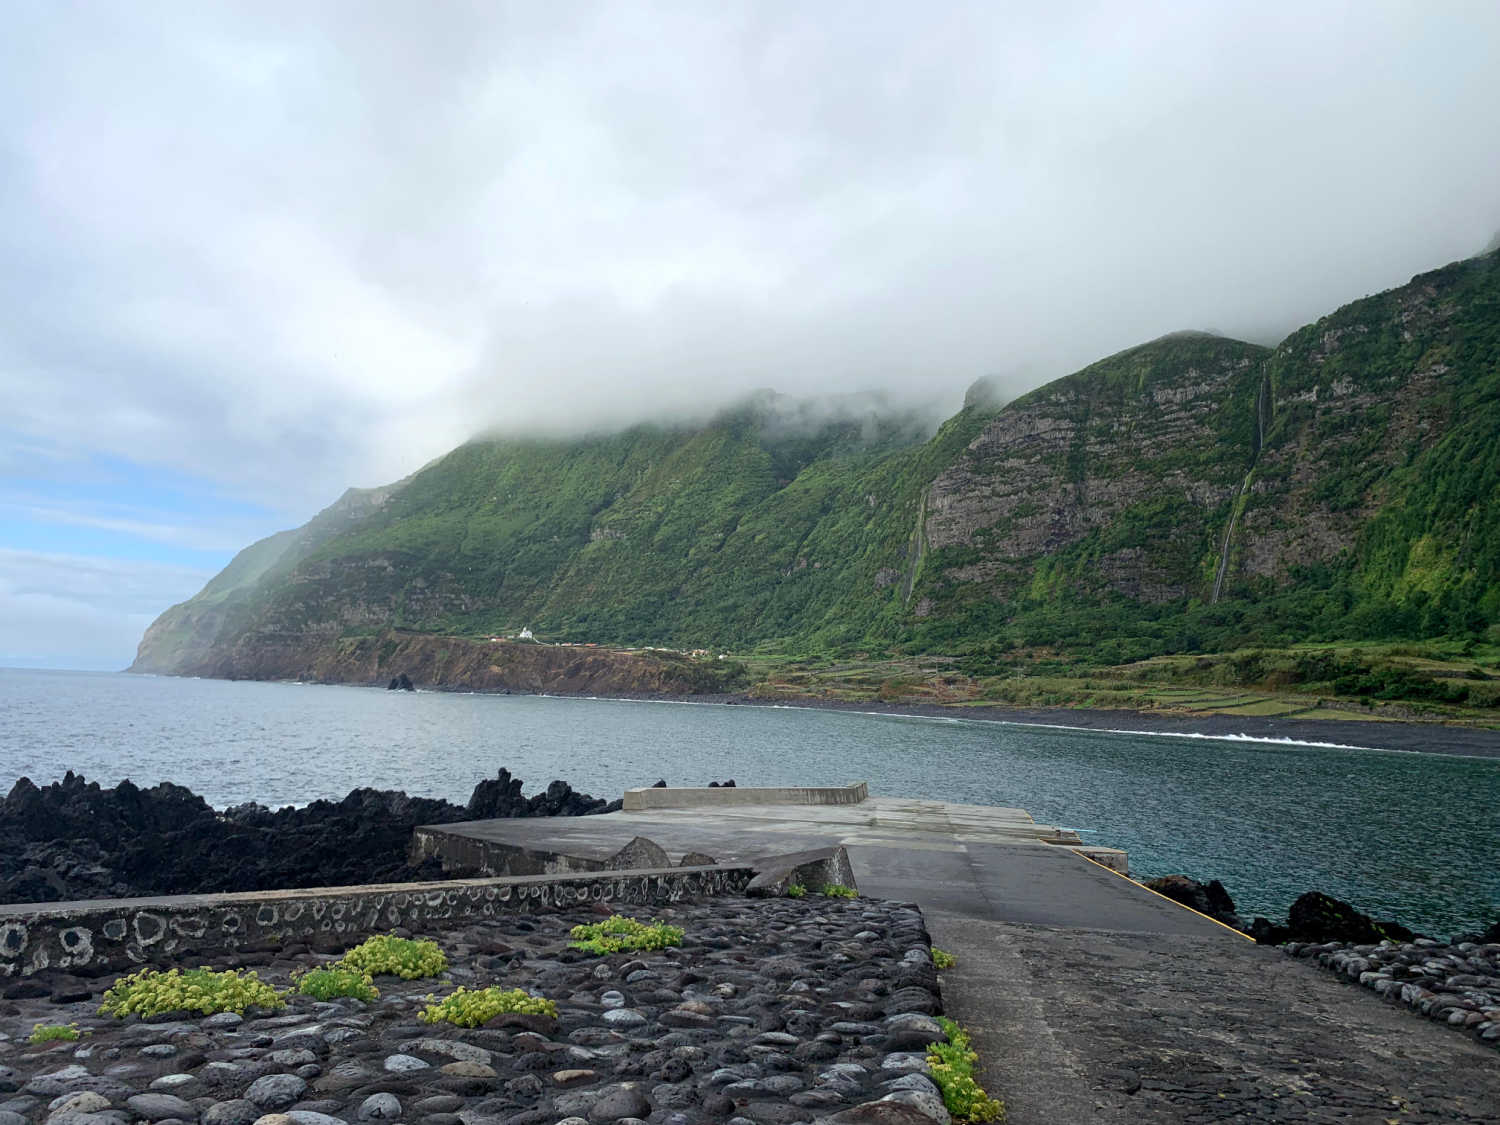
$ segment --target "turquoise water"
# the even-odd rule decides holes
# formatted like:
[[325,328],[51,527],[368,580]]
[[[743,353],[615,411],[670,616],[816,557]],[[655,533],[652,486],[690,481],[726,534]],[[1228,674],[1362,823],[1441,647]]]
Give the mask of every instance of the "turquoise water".
[[25,775],[42,784],[72,769],[104,784],[169,780],[188,786],[219,807],[253,799],[272,806],[340,796],[361,784],[465,802],[476,780],[506,766],[534,792],[556,777],[596,796],[617,797],[623,789],[665,778],[672,784],[697,785],[733,777],[742,785],[870,783],[872,792],[1026,808],[1039,821],[1076,828],[1086,840],[1126,849],[1137,876],[1176,872],[1223,880],[1244,913],[1281,917],[1296,894],[1314,887],[1440,936],[1500,917],[1500,870],[1494,860],[1500,829],[1500,760],[1308,745],[1102,732],[945,718],[914,718],[803,709],[437,693],[395,693],[363,688],[178,679],[113,674],[0,670],[0,788]]

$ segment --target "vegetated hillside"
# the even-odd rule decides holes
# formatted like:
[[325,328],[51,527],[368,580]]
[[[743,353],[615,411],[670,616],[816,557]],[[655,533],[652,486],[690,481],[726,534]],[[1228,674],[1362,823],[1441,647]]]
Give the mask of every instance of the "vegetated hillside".
[[[487,636],[530,626],[554,639],[636,644],[722,645],[821,633],[841,641],[859,640],[888,617],[894,631],[903,612],[900,585],[886,573],[888,561],[901,562],[929,462],[971,438],[983,413],[976,408],[950,420],[933,439],[930,425],[910,414],[854,404],[801,404],[767,394],[700,427],[641,426],[613,435],[565,440],[478,439],[417,473],[363,519],[271,571],[225,606],[202,595],[170,611],[144,638],[135,669],[213,675],[301,674],[289,653],[302,650],[308,675],[333,641],[386,630]],[[183,642],[183,622],[198,626]]]
[[741,649],[763,643],[798,652],[891,646],[963,655],[971,671],[993,665],[1018,646],[1051,648],[1110,664],[1163,653],[1316,640],[1476,635],[1500,612],[1495,492],[1500,460],[1500,257],[1490,254],[1417,277],[1407,286],[1350,304],[1271,349],[1201,333],[1180,333],[1122,352],[1004,405],[981,392],[929,437],[913,418],[872,409],[827,415],[769,395],[696,428],[639,427],[613,435],[555,441],[479,440],[457,449],[332,528],[325,512],[285,547],[277,536],[249,550],[196,598],[169,611],[144,638],[136,668],[215,675],[304,674],[338,643],[394,631],[482,636],[528,626],[560,640]]

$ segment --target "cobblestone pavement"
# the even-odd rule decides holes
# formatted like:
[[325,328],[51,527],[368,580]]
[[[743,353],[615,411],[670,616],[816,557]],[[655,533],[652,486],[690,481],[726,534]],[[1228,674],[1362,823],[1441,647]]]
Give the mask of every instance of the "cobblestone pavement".
[[[592,911],[509,917],[433,935],[451,957],[445,980],[376,979],[382,995],[372,1003],[293,998],[285,1013],[117,1020],[97,1015],[98,995],[110,978],[22,982],[0,1006],[0,1125],[336,1125],[385,1121],[424,1125],[640,1125],[788,1125],[832,1116],[873,1125],[950,1125],[941,1097],[927,1075],[926,1046],[944,1035],[934,1018],[942,1006],[922,915],[913,907],[866,899],[847,901],[810,895],[801,900],[722,899],[661,909],[660,916],[687,931],[682,948],[598,958],[567,949],[569,926],[600,917]],[[424,995],[493,984],[527,989],[557,1002],[558,1016],[502,1016],[474,1030],[418,1022]],[[254,963],[262,978],[284,988],[294,971],[333,959],[301,946],[219,959]],[[88,1034],[76,1042],[25,1043],[33,1024],[75,1022]]]
[[959,955],[959,965],[942,976],[947,1010],[973,1033],[987,1086],[1005,1094],[1012,1125],[1066,1122],[1185,1122],[1258,1121],[1369,1123],[1500,1122],[1500,1052],[1428,1022],[1277,950],[1209,938],[1076,930],[993,922],[928,911],[934,943]]

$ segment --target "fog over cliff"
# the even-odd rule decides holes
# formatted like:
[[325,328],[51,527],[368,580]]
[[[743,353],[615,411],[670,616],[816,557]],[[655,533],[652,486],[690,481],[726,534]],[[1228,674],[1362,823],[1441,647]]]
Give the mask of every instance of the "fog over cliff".
[[[968,383],[991,374],[1007,396],[1136,342],[1188,327],[1270,342],[1310,316],[1481,248],[1500,223],[1500,148],[1489,142],[1500,93],[1500,7],[1468,4],[1045,4],[732,3],[571,6],[377,3],[12,4],[0,46],[0,460],[0,514],[61,526],[137,525],[163,543],[189,520],[173,498],[144,499],[137,473],[165,474],[162,491],[208,496],[194,526],[223,545],[303,520],[347,486],[394,480],[483,428],[546,433],[700,414],[760,387],[833,394],[870,390],[955,410]],[[97,550],[41,533],[15,540],[27,549]],[[56,481],[85,481],[61,498]]]
[[258,496],[325,502],[345,484],[394,479],[486,423],[517,429],[631,420],[727,400],[758,386],[839,391],[874,387],[958,405],[963,386],[984,373],[1023,370],[1034,383],[1164,331],[1198,326],[1265,341],[1321,310],[1480,248],[1500,221],[1500,151],[1484,142],[1500,93],[1500,9],[1485,5],[1328,4],[940,6],[849,4],[610,5],[587,10],[457,4],[19,6],[0,52],[0,242],[8,325],[0,339],[14,440],[104,449],[237,484]]

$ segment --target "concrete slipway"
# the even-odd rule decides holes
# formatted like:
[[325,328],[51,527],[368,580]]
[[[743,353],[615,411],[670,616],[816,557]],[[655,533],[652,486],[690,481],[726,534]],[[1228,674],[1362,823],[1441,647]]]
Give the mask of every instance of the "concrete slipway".
[[638,790],[627,794],[625,811],[587,818],[479,821],[419,830],[418,847],[471,865],[478,857],[495,873],[604,868],[645,852],[678,864],[689,852],[726,862],[840,844],[846,847],[861,893],[920,904],[936,944],[957,955],[959,965],[943,975],[948,1011],[974,1035],[986,1086],[1006,1100],[1011,1124],[1152,1121],[1500,1121],[1500,1053],[1418,1018],[1141,888],[1105,865],[1124,866],[1122,853],[1078,847],[1077,837],[1035,822],[1022,810],[867,796],[862,785],[838,790]]

